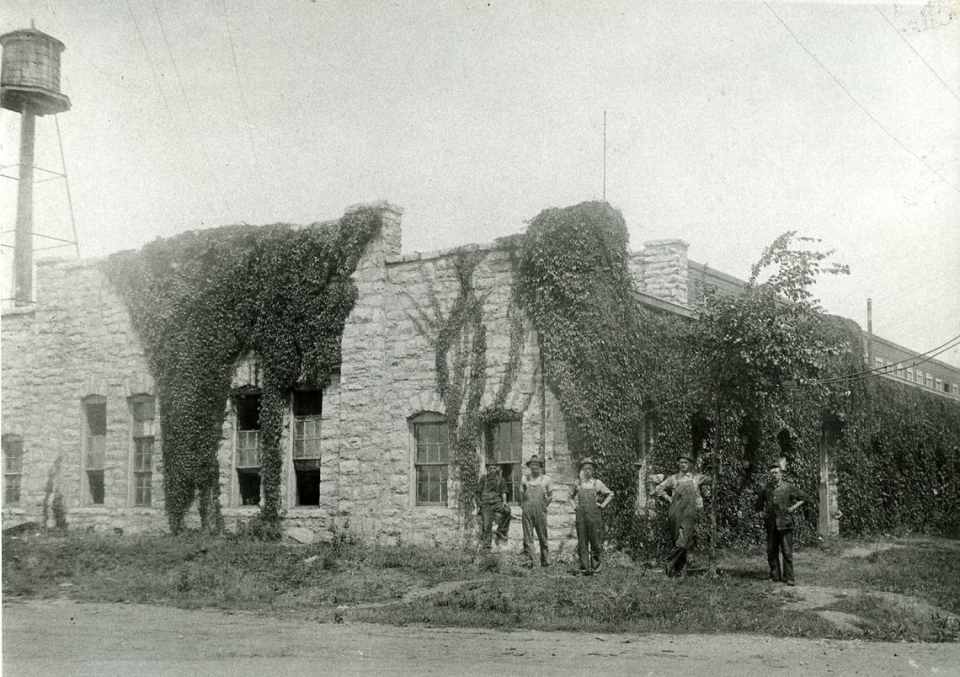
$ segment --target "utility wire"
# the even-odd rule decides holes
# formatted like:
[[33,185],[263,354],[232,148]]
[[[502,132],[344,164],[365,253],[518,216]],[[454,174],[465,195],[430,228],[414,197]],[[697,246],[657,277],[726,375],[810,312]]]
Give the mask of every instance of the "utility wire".
[[239,90],[244,118],[251,147],[253,154],[255,167],[264,201],[268,209],[271,218],[275,218],[272,207],[264,183],[257,151],[247,110],[247,106],[236,56],[234,44],[228,18],[226,0],[221,0],[222,4],[224,20],[227,31],[233,64]]
[[[960,345],[960,334],[945,343],[924,353],[915,356],[898,363],[903,369],[917,366],[933,359],[940,354]],[[811,382],[816,385],[823,385],[861,380],[872,375],[879,375],[889,373],[897,369],[897,363],[866,370],[854,374]]]
[[214,168],[199,130],[200,128],[186,92],[170,43],[166,35],[163,23],[155,0],[153,6],[158,22],[163,40],[166,46],[188,112],[193,123],[204,159],[211,172],[217,179],[217,193],[230,215],[231,220],[236,221],[235,215],[220,186],[219,177]]
[[[175,120],[171,107],[162,86],[156,69],[137,21],[131,5],[130,0],[127,0],[126,4],[133,21],[137,34],[149,65],[156,84],[167,112],[171,127],[178,138],[181,138]],[[199,190],[202,197],[211,213],[215,210],[204,190]],[[186,186],[187,182],[181,175],[181,179]]]
[[878,5],[873,5],[877,11],[900,38],[920,60],[930,71],[950,94],[960,103],[960,97],[953,90],[940,76],[933,68],[902,34],[883,12]]
[[784,27],[806,54],[812,58],[816,64],[827,73],[856,106],[897,144],[942,181],[960,194],[960,187],[950,182],[925,160],[908,147],[891,132],[856,99],[852,94],[832,72],[802,43],[794,32],[774,10],[769,3],[765,2],[765,6]]

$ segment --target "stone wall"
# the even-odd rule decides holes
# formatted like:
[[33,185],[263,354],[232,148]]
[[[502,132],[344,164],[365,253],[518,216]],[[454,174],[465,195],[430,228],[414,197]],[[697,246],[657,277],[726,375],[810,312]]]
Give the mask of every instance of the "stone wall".
[[[341,370],[323,392],[320,506],[297,506],[292,456],[292,412],[284,420],[283,506],[286,526],[321,539],[344,530],[364,540],[450,545],[475,541],[476,528],[465,524],[456,480],[451,472],[447,505],[417,505],[412,417],[425,411],[450,416],[437,392],[436,328],[450,313],[458,293],[456,250],[400,255],[402,210],[386,202],[374,205],[385,219],[382,234],[368,245],[353,276],[360,295],[343,331]],[[5,527],[21,521],[40,521],[51,496],[45,489],[51,469],[60,467],[53,483],[65,498],[71,528],[165,530],[158,420],[152,504],[148,509],[132,506],[132,416],[128,398],[139,393],[156,394],[141,349],[122,303],[94,262],[43,261],[39,265],[36,309],[3,314],[3,432],[24,436],[23,487],[19,506],[3,506]],[[474,246],[469,251],[481,259],[472,277],[476,296],[482,300],[482,322],[486,329],[486,370],[483,375],[481,408],[501,407],[517,414],[522,422],[522,461],[539,454],[556,487],[549,515],[553,551],[570,551],[575,543],[573,516],[567,501],[575,476],[559,405],[544,382],[535,332],[512,301],[513,268],[506,250]],[[646,293],[681,304],[686,303],[686,244],[672,240],[651,243],[631,260],[632,274]],[[84,497],[81,468],[84,429],[81,400],[88,395],[103,395],[107,402],[107,462],[104,504],[92,506]],[[221,504],[226,526],[232,530],[256,515],[259,507],[239,505],[236,414],[232,400],[227,406],[219,455]],[[260,377],[254,356],[239,361],[232,385],[258,387]],[[515,505],[509,548],[519,550],[521,542],[520,507]],[[451,350],[447,368],[456,369],[457,352],[467,344]],[[518,359],[513,377],[508,379],[511,355]],[[193,509],[187,525],[199,523]]]
[[[128,398],[138,394],[153,394],[155,389],[125,307],[104,280],[96,262],[42,261],[37,264],[37,304],[29,311],[4,312],[2,324],[2,434],[16,434],[23,438],[23,470],[19,505],[3,507],[4,528],[22,522],[43,522],[45,505],[48,519],[52,519],[50,504],[54,493],[47,491],[48,481],[64,498],[70,527],[131,530],[164,529],[167,523],[162,513],[162,479],[160,463],[154,466],[151,507],[133,507],[133,420]],[[84,414],[81,400],[94,394],[106,399],[107,428],[104,476],[104,504],[92,505],[83,478]],[[156,440],[154,459],[161,457],[160,438]]]

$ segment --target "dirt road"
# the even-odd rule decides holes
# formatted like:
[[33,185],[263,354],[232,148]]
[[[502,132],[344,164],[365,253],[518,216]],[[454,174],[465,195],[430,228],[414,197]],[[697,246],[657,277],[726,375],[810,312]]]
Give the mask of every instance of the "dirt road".
[[782,675],[792,677],[832,675],[931,675],[960,676],[960,644],[901,644],[788,639],[743,635],[586,635],[524,631],[507,632],[455,629],[405,628],[360,624],[326,624],[294,618],[277,619],[251,614],[183,610],[158,606],[87,604],[58,600],[39,602],[16,602],[3,605],[3,676],[156,676],[265,674],[284,675],[381,675],[423,677],[430,675],[540,675],[671,676],[704,675],[726,677]]

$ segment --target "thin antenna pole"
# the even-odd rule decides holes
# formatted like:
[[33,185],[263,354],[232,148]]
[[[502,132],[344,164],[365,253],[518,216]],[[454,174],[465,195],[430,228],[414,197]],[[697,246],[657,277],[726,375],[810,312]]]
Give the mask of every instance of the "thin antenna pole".
[[606,163],[607,140],[606,141],[607,133],[607,112],[604,110],[603,125],[603,183],[602,190],[603,202],[606,202]]

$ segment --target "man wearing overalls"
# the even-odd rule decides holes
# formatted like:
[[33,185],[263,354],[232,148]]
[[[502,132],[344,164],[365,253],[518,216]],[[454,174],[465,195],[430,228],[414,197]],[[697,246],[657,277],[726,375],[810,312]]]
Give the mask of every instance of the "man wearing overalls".
[[524,554],[529,558],[532,567],[533,559],[533,543],[535,534],[539,542],[541,567],[548,567],[547,509],[552,499],[552,490],[550,477],[541,473],[541,461],[538,455],[533,455],[526,464],[530,471],[530,476],[524,476],[521,482],[522,507],[523,545]]
[[512,514],[507,501],[507,484],[501,476],[499,465],[492,464],[487,466],[487,473],[479,478],[477,493],[478,512],[481,518],[481,548],[487,551],[491,549],[492,529],[496,522],[496,542],[498,547],[507,542]]
[[668,522],[673,544],[673,549],[667,559],[665,570],[668,576],[675,576],[681,574],[686,563],[688,552],[692,548],[697,516],[703,505],[703,500],[699,487],[710,482],[710,477],[701,473],[690,472],[695,463],[692,455],[680,455],[678,462],[679,472],[667,478],[656,487],[656,495],[669,503]]
[[578,539],[578,550],[581,575],[591,575],[600,571],[602,552],[602,532],[603,528],[602,511],[612,501],[613,493],[602,481],[593,478],[595,465],[591,457],[582,459],[580,466],[580,478],[573,487],[570,497],[570,502],[576,514],[576,527]]

